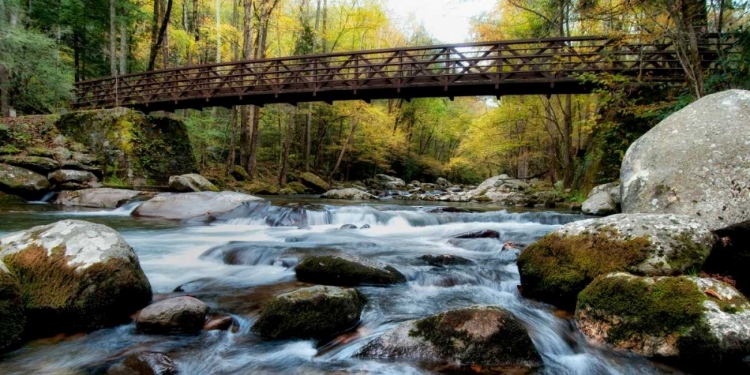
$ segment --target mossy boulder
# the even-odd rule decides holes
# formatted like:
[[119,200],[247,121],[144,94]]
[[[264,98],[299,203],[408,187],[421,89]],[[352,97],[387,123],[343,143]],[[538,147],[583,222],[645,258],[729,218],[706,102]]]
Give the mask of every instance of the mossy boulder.
[[230,171],[230,175],[236,180],[242,182],[251,180],[251,177],[243,167],[236,165],[232,167]]
[[532,342],[524,325],[511,313],[499,307],[471,307],[449,311],[424,319],[406,322],[385,333],[362,348],[357,355],[365,358],[404,359],[446,364],[462,368],[479,368],[501,372],[528,371],[542,366],[542,359]]
[[111,228],[98,224],[75,220],[65,220],[48,225],[35,227],[0,238],[0,259],[18,279],[27,318],[27,332],[30,336],[92,330],[121,323],[128,320],[130,315],[148,304],[152,296],[151,287],[140,266],[137,255],[122,237]]
[[304,193],[308,190],[302,183],[294,181],[296,182],[291,182],[286,185],[286,188],[291,189],[296,194],[302,194]]
[[592,340],[649,357],[676,357],[691,361],[710,362],[739,360],[750,353],[750,304],[744,296],[731,286],[715,279],[685,276],[671,277],[640,277],[625,273],[615,273],[598,277],[580,293],[576,311],[576,321],[581,332]]
[[14,346],[20,342],[26,321],[23,305],[21,287],[17,278],[10,271],[0,259],[0,353]]
[[139,197],[142,193],[139,191],[123,189],[99,188],[93,189],[86,189],[74,191],[63,191],[58,194],[53,204],[68,206],[93,207],[96,208],[117,208]]
[[84,170],[63,169],[57,170],[49,174],[47,178],[55,186],[60,189],[67,190],[74,190],[82,188],[86,188],[97,187],[98,179],[93,173]]
[[297,279],[301,281],[329,285],[346,286],[369,285],[387,285],[407,282],[405,276],[393,267],[371,260],[353,256],[340,254],[342,255],[330,255],[310,256],[297,265],[295,270]]
[[299,182],[301,183],[311,191],[314,193],[319,194],[325,193],[326,191],[330,190],[330,185],[321,178],[314,174],[309,172],[305,172],[299,175]]
[[136,328],[140,331],[148,333],[170,334],[177,333],[196,333],[202,330],[205,323],[209,308],[206,304],[195,298],[188,296],[182,296],[168,299],[154,303],[146,307],[141,311],[136,319]]
[[359,323],[362,310],[367,301],[366,297],[357,290],[326,286],[314,286],[278,296],[271,301],[265,308],[251,329],[262,337],[272,339],[301,338],[325,339],[352,329]]
[[245,189],[252,194],[267,195],[278,195],[281,189],[278,184],[260,181],[256,181],[251,184],[247,185]]
[[27,169],[44,174],[51,172],[59,168],[60,164],[55,160],[48,157],[15,155],[6,155],[4,156],[0,156],[0,162]]
[[24,199],[18,196],[1,192],[0,193],[0,205],[8,205],[23,204],[28,202]]
[[597,276],[609,273],[624,271],[645,275],[678,275],[690,270],[698,270],[708,257],[715,238],[702,222],[688,216],[639,214],[621,214],[599,219],[591,219],[570,223],[547,235],[524,250],[517,259],[521,280],[522,295],[569,309],[575,307],[576,295]]
[[134,216],[158,218],[177,220],[200,218],[212,219],[219,215],[226,214],[255,202],[262,202],[264,199],[249,195],[226,191],[224,192],[205,192],[183,193],[178,194],[168,193],[159,194],[142,204],[133,212]]
[[204,177],[198,174],[191,173],[178,176],[171,176],[169,179],[169,187],[173,190],[179,192],[192,192],[209,191],[218,192],[219,190],[214,184]]
[[327,199],[359,200],[378,200],[379,198],[373,195],[361,190],[354,188],[347,188],[343,189],[336,189],[328,191],[320,196],[320,198]]
[[20,196],[29,199],[36,199],[40,198],[49,190],[50,186],[49,182],[46,177],[26,169],[13,166],[6,164],[0,163],[0,191]]
[[180,119],[167,115],[147,115],[130,109],[116,108],[103,110],[80,111],[62,115],[56,124],[60,132],[68,138],[85,146],[103,162],[105,180],[127,181],[130,186],[151,185],[166,186],[170,176],[195,172],[197,168],[185,125]]

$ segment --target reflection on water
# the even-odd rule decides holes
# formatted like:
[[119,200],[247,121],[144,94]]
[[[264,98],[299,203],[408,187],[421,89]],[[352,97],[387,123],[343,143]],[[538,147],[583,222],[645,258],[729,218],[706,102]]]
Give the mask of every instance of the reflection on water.
[[[235,217],[205,225],[139,219],[128,216],[137,203],[114,210],[63,210],[47,205],[19,206],[0,210],[0,234],[71,217],[102,223],[118,229],[137,252],[157,298],[188,293],[208,303],[213,310],[231,313],[240,324],[237,332],[209,331],[196,336],[161,336],[138,334],[132,324],[72,337],[35,341],[0,358],[0,374],[50,373],[106,373],[106,368],[132,353],[147,350],[169,353],[182,374],[318,374],[329,373],[412,374],[431,373],[415,363],[361,360],[353,354],[371,339],[402,321],[419,318],[450,309],[480,304],[501,306],[515,313],[526,325],[545,362],[545,374],[634,374],[663,373],[654,364],[642,358],[614,353],[588,345],[569,319],[558,317],[552,308],[520,298],[517,289],[519,278],[515,260],[519,250],[502,250],[505,240],[527,245],[562,224],[584,217],[558,212],[509,212],[484,206],[466,207],[480,212],[432,213],[435,206],[424,207],[406,204],[343,204],[315,200],[285,201],[256,209],[247,217]],[[359,289],[369,298],[358,331],[327,343],[308,341],[262,341],[249,330],[259,311],[271,297],[306,285],[295,280],[293,267],[301,256],[317,252],[341,252],[378,260],[394,266],[406,275],[408,283],[387,288],[364,287]],[[450,254],[473,260],[471,265],[435,268],[416,260],[426,254]],[[489,229],[500,233],[500,239],[455,240],[451,237],[464,232]],[[370,225],[370,229],[340,230],[342,224]]]

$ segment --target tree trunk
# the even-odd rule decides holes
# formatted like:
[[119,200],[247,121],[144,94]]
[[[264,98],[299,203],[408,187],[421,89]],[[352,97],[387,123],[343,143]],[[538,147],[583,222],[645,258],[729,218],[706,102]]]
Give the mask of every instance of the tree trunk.
[[332,181],[334,176],[338,170],[342,161],[348,146],[351,142],[354,134],[358,125],[359,119],[358,115],[354,119],[350,132],[345,142],[342,147],[341,151],[339,155],[336,163],[328,179],[329,184]]
[[291,106],[289,113],[289,121],[286,138],[284,143],[284,147],[282,153],[282,157],[279,176],[278,177],[278,182],[280,187],[285,187],[287,183],[287,176],[288,158],[291,145],[291,140],[293,136],[295,124],[295,118],[296,106]]
[[216,10],[216,16],[215,14],[216,20],[216,63],[221,63],[221,31],[220,8],[220,0],[215,0]]
[[[251,172],[249,163],[250,159],[250,152],[252,125],[253,123],[254,106],[247,106],[241,106],[240,113],[240,159],[242,168],[249,173]],[[244,0],[243,31],[243,58],[246,60],[252,59],[253,55],[253,10],[254,0]]]
[[128,50],[127,39],[128,35],[127,32],[126,21],[122,20],[120,24],[120,49],[119,72],[121,76],[127,73],[127,60]]
[[110,0],[109,3],[110,32],[110,50],[109,48],[110,56],[110,72],[111,76],[117,76],[118,72],[117,65],[117,57],[116,44],[117,35],[116,28],[116,15],[115,0]]
[[326,37],[327,29],[327,4],[328,0],[323,0],[323,7],[322,22],[321,41],[322,53],[326,53],[327,51],[327,35]]
[[[156,57],[160,47],[164,39],[169,22],[172,6],[172,0],[167,0],[167,7],[165,11],[162,24],[155,41],[152,45],[149,61],[148,69],[149,71],[154,70]],[[158,9],[158,5],[155,5],[160,2],[159,0],[154,0],[154,7],[156,12]],[[155,21],[158,21],[158,18],[155,14]]]
[[0,117],[10,117],[9,78],[8,72],[5,66],[0,63]]
[[[305,171],[308,172],[310,171],[311,137],[311,130],[313,110],[313,105],[311,101],[308,106],[308,111],[305,134],[306,136],[305,161]],[[321,6],[321,0],[317,0],[317,6],[315,18],[315,22],[314,31],[316,35],[313,39],[312,53],[315,54],[317,45],[317,35],[319,23]]]

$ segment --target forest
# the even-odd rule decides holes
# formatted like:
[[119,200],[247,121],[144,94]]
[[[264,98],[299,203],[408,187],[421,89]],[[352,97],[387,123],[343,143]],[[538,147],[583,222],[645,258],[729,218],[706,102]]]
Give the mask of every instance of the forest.
[[[577,36],[607,36],[636,35],[643,40],[670,40],[677,48],[686,79],[683,85],[644,86],[616,76],[580,77],[597,83],[600,88],[592,94],[574,95],[441,98],[320,103],[281,104],[177,111],[176,115],[184,119],[202,175],[219,177],[240,166],[255,182],[283,187],[296,173],[311,172],[328,180],[356,181],[384,172],[404,179],[434,182],[438,176],[469,185],[502,172],[520,178],[538,178],[584,193],[596,184],[617,180],[621,160],[630,143],[668,115],[707,94],[731,88],[750,88],[750,62],[747,1],[733,0],[498,0],[494,9],[472,19],[471,41]],[[69,110],[73,82],[178,66],[343,51],[440,44],[419,22],[394,18],[383,1],[373,0],[25,0],[0,0],[0,89],[3,115],[62,113]],[[712,70],[704,71],[699,62],[697,40],[707,33],[717,33],[735,45],[731,53],[722,54]]]

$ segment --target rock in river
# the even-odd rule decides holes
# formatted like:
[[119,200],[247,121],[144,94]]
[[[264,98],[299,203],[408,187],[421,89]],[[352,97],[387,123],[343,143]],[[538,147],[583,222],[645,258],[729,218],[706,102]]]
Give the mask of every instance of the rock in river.
[[673,277],[639,277],[624,273],[615,273],[598,277],[580,293],[576,313],[577,326],[589,339],[650,357],[679,357],[688,361],[705,363],[738,360],[750,354],[750,304],[745,297],[729,285],[714,279],[685,276]]
[[405,276],[393,267],[375,261],[348,255],[322,255],[320,256],[310,256],[297,265],[295,270],[297,279],[301,281],[329,285],[347,286],[368,285],[386,285],[406,282]]
[[393,359],[402,358],[427,362],[445,363],[462,368],[477,367],[498,371],[528,370],[542,367],[542,360],[522,323],[511,313],[499,307],[471,307],[446,312],[420,320],[406,322],[385,333],[361,349],[357,356],[372,358],[384,358]]
[[153,352],[142,352],[128,356],[123,363],[113,366],[107,371],[107,375],[177,375],[178,371],[172,359],[167,355],[163,353]]
[[425,255],[418,258],[428,264],[435,267],[453,266],[462,265],[470,265],[474,263],[470,260],[462,257],[446,254],[444,255]]
[[701,221],[688,216],[641,214],[619,214],[604,218],[579,221],[568,224],[542,238],[525,249],[517,259],[521,281],[521,289],[524,296],[551,303],[563,308],[572,308],[575,304],[577,294],[597,276],[607,273],[625,271],[648,275],[669,275],[680,274],[692,268],[700,269],[708,256],[714,241],[714,236]]
[[192,192],[211,191],[218,192],[219,190],[216,186],[203,176],[194,173],[192,174],[187,174],[176,176],[171,176],[169,179],[169,187],[173,190],[179,192]]
[[142,310],[136,320],[136,328],[140,331],[151,333],[169,334],[172,333],[195,333],[201,331],[205,323],[209,308],[206,304],[195,298],[188,296],[182,296],[168,299],[151,304]]
[[345,289],[327,286],[315,286],[280,295],[272,300],[265,308],[251,329],[264,338],[274,339],[297,338],[307,338],[324,339],[349,330],[353,328],[358,324],[363,307],[367,301],[364,295],[355,289]]
[[0,353],[12,347],[20,342],[24,328],[26,319],[25,318],[20,284],[18,280],[0,259]]
[[63,191],[59,193],[54,203],[59,205],[70,206],[76,206],[102,208],[117,208],[141,195],[141,191],[122,189],[100,188],[86,189],[74,191]]
[[181,220],[202,217],[212,217],[232,211],[252,202],[260,202],[264,199],[245,194],[225,191],[220,193],[212,192],[200,192],[176,194],[170,193],[159,194],[153,198],[145,202],[134,211],[133,216],[149,217]]
[[0,259],[18,279],[21,288],[27,319],[27,331],[33,335],[96,329],[127,321],[132,313],[142,308],[152,299],[151,287],[140,266],[137,255],[119,233],[106,226],[77,220],[64,220],[49,225],[39,226],[0,238]]
[[299,175],[300,182],[307,188],[312,192],[320,194],[324,193],[330,189],[330,185],[322,179],[316,175],[310,172],[306,172]]
[[49,190],[49,181],[43,176],[34,172],[22,168],[0,163],[0,190],[26,198],[40,198],[45,192]]
[[618,203],[620,191],[620,187],[619,184],[613,183],[608,184],[600,185],[591,190],[587,198],[583,203],[581,209],[584,214],[603,216],[618,213]]
[[347,188],[345,189],[337,189],[331,190],[321,195],[321,198],[328,199],[334,199],[357,200],[378,200],[379,198],[373,195],[361,190],[354,188]]
[[750,91],[730,90],[706,96],[668,117],[645,134],[630,146],[623,160],[620,176],[622,183],[622,208],[624,213],[669,213],[698,216],[707,221],[709,229],[714,230],[750,221],[750,121]]

